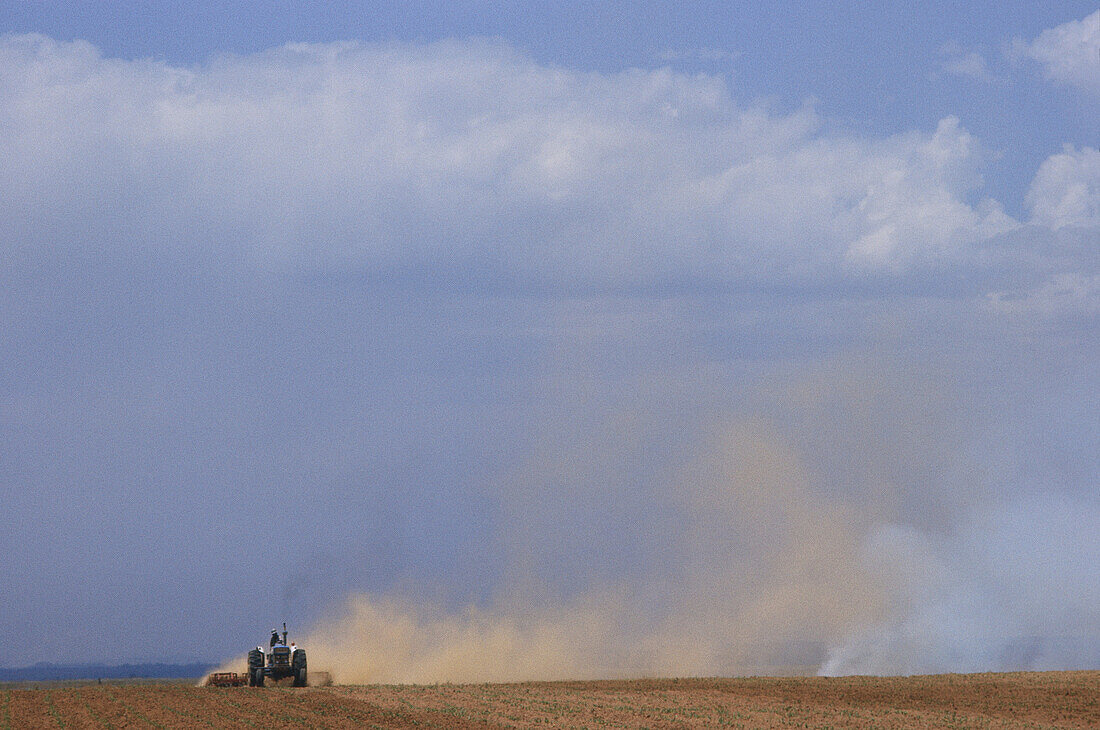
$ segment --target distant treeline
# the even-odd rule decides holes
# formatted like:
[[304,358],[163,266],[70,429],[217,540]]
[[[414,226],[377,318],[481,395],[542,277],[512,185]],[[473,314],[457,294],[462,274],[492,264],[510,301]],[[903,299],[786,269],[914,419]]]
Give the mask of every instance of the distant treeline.
[[139,678],[162,679],[185,679],[202,677],[217,665],[202,663],[177,664],[167,663],[150,663],[111,665],[89,664],[68,665],[47,663],[39,663],[28,667],[8,668],[0,668],[0,681],[11,682],[100,679],[122,679]]

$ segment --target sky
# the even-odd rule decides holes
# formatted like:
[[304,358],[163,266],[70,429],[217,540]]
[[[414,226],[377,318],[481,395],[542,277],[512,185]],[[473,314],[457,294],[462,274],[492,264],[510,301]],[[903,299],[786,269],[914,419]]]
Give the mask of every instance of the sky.
[[2,635],[14,637],[0,663],[229,659],[285,620],[349,681],[422,681],[744,673],[800,667],[826,674],[1100,668],[1100,8],[1084,3],[933,3],[900,9],[877,3],[626,3],[275,4],[0,2],[0,462]]

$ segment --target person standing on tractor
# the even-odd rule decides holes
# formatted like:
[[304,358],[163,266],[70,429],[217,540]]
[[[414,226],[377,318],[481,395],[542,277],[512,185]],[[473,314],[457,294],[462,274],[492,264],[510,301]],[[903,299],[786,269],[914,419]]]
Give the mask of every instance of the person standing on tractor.
[[270,643],[270,647],[276,646],[276,644],[280,643],[280,639],[278,631],[275,629],[273,629],[271,635]]

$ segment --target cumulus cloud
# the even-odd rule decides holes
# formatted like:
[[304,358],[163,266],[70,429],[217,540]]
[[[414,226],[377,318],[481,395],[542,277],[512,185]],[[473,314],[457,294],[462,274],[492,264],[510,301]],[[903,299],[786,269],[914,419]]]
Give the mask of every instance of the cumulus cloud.
[[7,181],[0,219],[8,246],[86,245],[203,251],[206,257],[271,268],[353,266],[368,271],[421,269],[518,281],[627,285],[686,279],[787,282],[813,277],[907,272],[967,260],[973,244],[1016,225],[995,201],[980,199],[982,150],[955,118],[943,119],[935,130],[874,139],[823,134],[810,106],[783,115],[759,106],[738,106],[719,77],[635,70],[605,75],[543,67],[494,42],[447,42],[429,45],[295,44],[252,56],[225,56],[189,69],[156,62],[106,59],[85,42],[62,43],[38,36],[8,36],[0,42],[4,135],[0,143],[0,172]]
[[968,51],[956,42],[949,42],[940,49],[940,54],[942,58],[941,67],[944,72],[950,75],[966,78],[976,81],[991,81],[993,77],[988,67],[985,57],[977,51]]
[[996,311],[1020,313],[1028,311],[1050,317],[1094,315],[1100,306],[1096,282],[1100,279],[1100,180],[1100,154],[1094,148],[1066,145],[1063,151],[1044,159],[1024,196],[1030,215],[1027,224],[992,238],[984,245],[991,271],[1000,272],[987,280],[986,300]]
[[1093,94],[1100,94],[1100,9],[1085,18],[1069,22],[1044,31],[1033,41],[1020,45],[1020,49],[1024,55],[1042,64],[1048,78],[1060,84],[1074,87]]
[[1083,226],[1100,228],[1100,150],[1088,147],[1077,149],[1067,145],[1063,152],[1047,158],[1040,167],[1027,193],[1026,201],[1030,209],[1033,221],[1057,229],[1067,226]]

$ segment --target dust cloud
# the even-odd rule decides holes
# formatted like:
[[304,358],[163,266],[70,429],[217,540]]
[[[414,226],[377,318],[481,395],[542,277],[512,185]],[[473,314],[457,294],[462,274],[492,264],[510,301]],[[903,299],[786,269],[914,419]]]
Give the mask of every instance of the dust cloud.
[[518,601],[509,590],[492,606],[453,611],[404,599],[359,594],[349,597],[338,614],[316,627],[304,642],[309,648],[312,666],[325,667],[339,683],[411,683],[507,681],[658,676],[705,676],[754,673],[795,674],[815,671],[828,641],[835,641],[881,614],[881,589],[856,567],[860,536],[852,529],[857,517],[850,507],[825,503],[812,494],[807,473],[795,454],[781,447],[765,424],[730,424],[712,444],[709,456],[686,465],[669,493],[686,526],[680,534],[652,535],[651,539],[675,542],[675,568],[630,585],[599,586],[558,604],[538,600]]
[[[403,595],[352,594],[305,635],[312,668],[330,671],[337,683],[453,683],[599,678],[808,674],[902,674],[965,671],[1100,667],[1100,548],[1093,536],[1100,510],[1086,497],[1050,490],[1027,493],[992,489],[985,475],[957,454],[970,403],[956,401],[932,380],[856,377],[847,367],[780,387],[755,406],[759,416],[715,421],[637,498],[630,477],[609,472],[608,463],[641,462],[643,417],[615,417],[612,431],[550,456],[539,452],[496,489],[506,505],[501,548],[515,561],[488,602],[462,609]],[[569,589],[547,587],[547,566],[570,578]],[[626,570],[623,553],[637,558]]]

